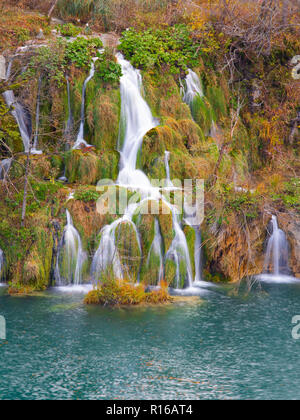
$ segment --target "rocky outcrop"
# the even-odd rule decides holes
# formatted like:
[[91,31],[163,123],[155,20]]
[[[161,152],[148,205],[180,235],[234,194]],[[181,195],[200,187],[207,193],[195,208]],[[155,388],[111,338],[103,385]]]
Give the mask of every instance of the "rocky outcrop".
[[248,224],[242,224],[237,216],[232,216],[229,223],[219,228],[213,225],[203,227],[203,239],[205,254],[205,275],[208,280],[226,280],[232,282],[237,282],[248,276],[261,274],[263,270],[264,256],[264,243],[266,232],[263,222],[258,220]]
[[290,267],[294,275],[298,278],[300,278],[300,216],[296,214],[286,213],[278,214],[278,219],[280,228],[284,230],[286,234],[291,247],[290,258]]

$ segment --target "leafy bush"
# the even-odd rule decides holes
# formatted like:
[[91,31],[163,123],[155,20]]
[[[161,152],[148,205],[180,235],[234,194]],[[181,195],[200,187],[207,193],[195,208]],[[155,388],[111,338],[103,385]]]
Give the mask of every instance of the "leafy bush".
[[71,23],[67,23],[67,24],[57,26],[62,36],[69,37],[75,37],[81,33],[81,28],[79,27],[77,27]]
[[100,38],[87,39],[80,37],[72,42],[66,44],[65,51],[65,59],[66,63],[72,63],[76,66],[80,68],[89,68],[91,64],[91,59],[97,55],[97,50],[103,47],[103,45]]
[[100,54],[99,60],[97,61],[96,66],[97,76],[101,78],[105,83],[114,84],[118,84],[122,75],[122,71],[121,67],[116,61],[115,57],[107,51],[103,54]]
[[59,87],[62,87],[65,83],[65,74],[70,64],[74,64],[77,67],[85,69],[89,69],[91,64],[92,57],[97,56],[97,50],[102,47],[103,44],[99,38],[87,39],[80,37],[72,42],[67,43],[66,40],[60,39],[49,47],[42,47],[38,49],[37,54],[32,57],[27,70],[27,71],[22,74],[23,79],[35,78],[37,73],[43,73],[44,77],[53,82]]
[[177,74],[182,71],[186,71],[188,66],[192,66],[197,64],[197,59],[199,56],[199,47],[193,42],[191,30],[185,25],[175,25],[164,30],[158,29],[149,29],[143,32],[138,32],[134,29],[130,29],[123,33],[120,44],[120,48],[127,59],[129,59],[134,66],[145,70],[154,68],[158,70],[166,66],[172,74]]
[[284,188],[282,192],[280,193],[271,194],[272,200],[281,202],[280,201],[284,204],[286,208],[291,209],[300,210],[300,179],[298,178],[293,178],[289,181],[284,183]]
[[86,203],[92,201],[97,201],[99,198],[101,194],[98,192],[97,192],[95,188],[91,189],[92,188],[83,187],[76,190],[74,197],[77,200],[82,201]]

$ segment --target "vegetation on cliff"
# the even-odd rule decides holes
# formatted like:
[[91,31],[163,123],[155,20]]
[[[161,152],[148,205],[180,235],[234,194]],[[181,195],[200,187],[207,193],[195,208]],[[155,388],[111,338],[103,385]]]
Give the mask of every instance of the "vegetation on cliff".
[[[100,178],[117,179],[119,154],[116,150],[120,125],[120,104],[119,81],[122,72],[115,58],[116,46],[97,52],[103,46],[95,30],[116,30],[121,36],[119,49],[132,64],[141,70],[144,84],[144,95],[159,124],[145,135],[137,166],[153,178],[165,178],[164,152],[170,151],[170,170],[172,178],[197,178],[206,180],[205,219],[202,227],[205,277],[209,280],[238,280],[247,275],[261,273],[267,220],[273,212],[288,226],[289,239],[292,245],[291,262],[295,274],[300,273],[300,266],[295,255],[298,242],[291,226],[299,220],[300,203],[299,118],[299,81],[292,77],[291,59],[299,53],[299,25],[296,6],[288,1],[285,9],[276,1],[213,2],[213,9],[205,1],[183,2],[179,1],[139,2],[134,9],[130,0],[76,2],[60,0],[52,13],[68,22],[59,26],[34,11],[39,2],[22,2],[33,9],[22,15],[21,3],[15,0],[13,7],[2,5],[0,23],[0,49],[9,61],[15,49],[43,31],[44,39],[35,42],[46,44],[14,58],[10,80],[0,82],[0,94],[11,88],[31,117],[31,125],[35,127],[38,86],[41,78],[41,106],[39,143],[44,155],[31,156],[28,167],[18,127],[1,95],[0,100],[0,143],[1,159],[12,158],[12,166],[6,179],[0,182],[1,203],[0,246],[6,256],[6,277],[14,291],[44,289],[52,282],[58,240],[65,222],[65,207],[69,209],[89,256],[93,255],[99,242],[99,232],[113,217],[100,217],[95,208],[99,195],[94,186]],[[163,238],[163,247],[166,254],[174,236],[171,214],[148,218],[136,213],[135,219],[140,231],[143,254],[148,256],[153,238],[156,219]],[[150,255],[149,265],[139,254],[130,229],[122,226],[118,248],[125,258],[136,258],[142,265],[132,267],[134,280],[140,274],[142,283],[151,284],[158,262],[157,255]],[[79,128],[83,85],[95,56],[95,76],[87,85],[85,112],[85,140],[94,147],[70,150]],[[202,81],[203,97],[197,96],[190,107],[182,101],[182,83],[191,67]],[[174,261],[166,262],[165,279],[168,285],[174,285],[175,271]],[[70,102],[74,120],[71,132],[65,133],[69,110],[66,74],[70,85]],[[21,227],[21,214],[26,178],[29,182],[25,224]],[[185,225],[188,247],[193,261],[195,236]],[[55,181],[64,174],[68,178],[68,185]],[[93,298],[101,300],[102,292],[94,291]],[[74,200],[66,200],[72,190],[76,190]],[[49,11],[52,2],[45,2],[43,11]],[[110,287],[122,287],[116,283]]]

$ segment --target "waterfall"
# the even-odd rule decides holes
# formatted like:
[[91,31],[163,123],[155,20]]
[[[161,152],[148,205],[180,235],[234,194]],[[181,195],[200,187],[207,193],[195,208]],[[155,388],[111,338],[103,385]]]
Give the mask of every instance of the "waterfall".
[[204,96],[202,87],[201,82],[199,78],[196,73],[189,69],[188,74],[185,80],[186,84],[186,88],[184,92],[183,101],[189,105],[192,109],[193,102],[194,100],[198,95],[201,99]]
[[4,254],[1,248],[0,249],[0,284],[3,276],[4,258]]
[[[71,138],[73,129],[74,121],[71,105],[71,104],[70,82],[68,76],[66,76],[67,87],[68,105],[68,117],[67,122],[65,128],[65,135],[66,141],[65,148],[66,152],[70,147]],[[58,180],[62,182],[67,182],[68,180],[66,176],[66,164],[64,164],[64,171],[63,176],[61,176]]]
[[96,57],[97,58],[93,58],[89,75],[84,82],[82,90],[81,116],[80,125],[80,126],[77,138],[75,143],[73,147],[73,149],[80,149],[84,144],[84,147],[89,147],[92,145],[90,145],[85,141],[84,136],[85,114],[85,104],[86,90],[87,86],[90,81],[94,76],[95,72],[95,62],[96,62],[98,58]]
[[166,187],[173,187],[173,185],[170,178],[170,169],[169,165],[170,153],[169,151],[165,151],[165,161],[166,179]]
[[80,236],[78,232],[75,228],[70,214],[68,210],[66,210],[67,220],[67,224],[64,229],[58,253],[55,274],[56,280],[56,284],[60,286],[72,284],[77,285],[82,284],[82,273],[83,265],[86,259],[86,255],[83,249]]
[[150,266],[151,256],[153,255],[159,258],[159,263],[158,278],[156,279],[158,284],[163,280],[164,273],[163,258],[163,248],[162,237],[160,232],[159,223],[157,219],[155,219],[155,227],[154,225],[155,232],[153,241],[151,245],[147,259],[147,265],[148,269]]
[[116,233],[117,227],[124,223],[130,224],[134,230],[140,253],[142,252],[139,235],[136,227],[132,220],[132,215],[138,205],[135,204],[128,207],[123,217],[115,221],[110,225],[105,226],[101,231],[101,237],[100,244],[93,259],[92,266],[92,275],[94,279],[98,280],[97,277],[103,272],[107,271],[111,267],[112,267],[114,275],[117,279],[123,279],[126,271],[129,279],[130,278],[130,274],[122,264],[120,255],[117,247],[118,243],[118,238],[116,238]]
[[142,78],[139,70],[134,69],[132,65],[124,59],[122,55],[118,53],[117,59],[122,69],[122,76],[120,81],[121,99],[122,103],[121,108],[121,121],[124,125],[125,130],[123,144],[120,153],[121,158],[120,165],[120,171],[117,182],[121,185],[132,186],[143,188],[149,188],[150,182],[146,175],[141,171],[136,169],[136,165],[137,155],[142,145],[143,139],[146,133],[157,125],[157,121],[153,117],[150,109],[146,102],[141,95],[142,82]]
[[271,273],[276,276],[284,274],[288,274],[290,272],[289,267],[289,245],[285,233],[280,229],[279,229],[277,217],[273,215],[271,221],[272,233],[268,241],[266,254],[265,259],[264,269],[265,273]]
[[0,180],[1,180],[5,179],[10,169],[12,162],[12,158],[8,158],[1,161],[0,162]]
[[70,140],[71,132],[72,134],[74,121],[71,105],[71,101],[70,86],[70,82],[68,76],[66,76],[67,86],[68,105],[68,118],[65,129],[65,135],[68,141]]
[[42,152],[37,150],[38,144],[39,133],[40,113],[40,96],[42,80],[43,79],[39,78],[38,89],[37,99],[36,108],[36,126],[34,138],[33,147],[31,151],[32,154],[41,154]]
[[[20,103],[18,103],[12,90],[8,90],[3,93],[3,96],[8,107],[11,108],[11,113],[15,119],[18,125],[20,133],[23,143],[25,152],[28,153],[30,148],[31,130],[30,126],[31,122],[29,121],[28,114]],[[11,75],[11,72],[13,61],[10,61],[7,69],[6,76],[6,80],[10,80],[9,79]]]
[[[191,286],[193,282],[191,264],[187,242],[184,233],[180,227],[179,218],[174,207],[164,199],[157,189],[152,187],[149,179],[142,171],[136,169],[137,155],[142,145],[143,138],[147,132],[156,126],[157,122],[154,118],[148,105],[142,96],[142,78],[140,72],[124,59],[122,55],[118,54],[117,59],[122,68],[122,76],[120,81],[121,99],[121,119],[119,140],[120,156],[121,154],[120,170],[117,183],[133,190],[138,189],[142,196],[141,202],[129,205],[123,217],[102,229],[100,243],[93,259],[92,268],[92,274],[94,278],[112,266],[116,278],[124,278],[124,272],[116,244],[115,232],[118,225],[125,222],[133,225],[136,235],[140,250],[139,235],[131,218],[138,206],[148,200],[162,200],[169,207],[173,217],[173,227],[175,236],[167,255],[176,261],[178,284],[180,275],[180,262],[184,261],[186,268],[187,285]],[[163,259],[160,233],[158,223],[155,220],[155,237],[150,249]],[[166,163],[168,174],[170,178],[169,167]],[[164,271],[161,263],[160,274]],[[166,154],[166,161],[168,161],[168,155]]]
[[[193,275],[188,246],[185,235],[180,225],[179,220],[178,214],[176,214],[175,208],[168,203],[166,203],[169,207],[172,213],[173,219],[173,227],[175,232],[175,236],[172,243],[170,248],[167,253],[165,258],[173,260],[176,266],[176,273],[177,289],[179,288],[180,278],[180,264],[181,260],[184,260],[186,264],[187,273],[187,285],[189,288],[192,287],[193,281]],[[168,187],[174,187],[174,186],[170,178],[169,158],[170,154],[167,150],[165,153],[165,165],[167,184]]]
[[[201,81],[196,73],[189,69],[188,68],[188,73],[185,80],[185,88],[181,81],[180,83],[181,85],[180,90],[183,97],[183,101],[189,106],[192,114],[195,119],[195,99],[199,98],[200,99],[204,98],[204,94]],[[212,119],[211,123],[211,127],[208,133],[209,137],[215,138],[217,134],[217,127],[216,122]]]
[[201,249],[202,243],[201,232],[199,227],[194,227],[195,235],[195,247],[194,251],[195,271],[195,282],[199,284],[202,280],[202,266]]

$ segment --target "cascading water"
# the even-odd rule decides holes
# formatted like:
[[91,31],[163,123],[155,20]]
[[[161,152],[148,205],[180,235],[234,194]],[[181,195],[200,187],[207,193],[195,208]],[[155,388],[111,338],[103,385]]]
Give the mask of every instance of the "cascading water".
[[150,267],[151,257],[154,256],[156,261],[157,257],[159,262],[158,271],[158,277],[159,278],[155,279],[157,284],[161,284],[160,283],[163,279],[164,275],[163,254],[163,246],[162,237],[160,232],[159,223],[157,219],[155,219],[155,223],[154,228],[155,229],[154,238],[150,248],[149,253],[147,259],[147,265],[148,269]]
[[195,269],[195,283],[200,283],[202,280],[202,266],[201,249],[202,243],[201,232],[199,227],[194,227],[195,235],[195,247],[194,251]]
[[190,69],[189,68],[188,73],[188,74],[185,80],[186,85],[186,89],[184,91],[183,101],[189,105],[191,107],[192,107],[194,99],[198,96],[197,95],[201,98],[204,96],[202,87],[201,82],[197,74]]
[[73,130],[74,121],[71,104],[71,103],[70,82],[68,76],[66,76],[67,87],[68,105],[68,118],[65,129],[65,135],[68,141],[69,141]]
[[[8,90],[3,93],[3,96],[8,107],[11,108],[11,113],[15,119],[18,125],[20,133],[23,143],[25,152],[28,153],[30,148],[31,130],[32,129],[28,127],[32,125],[28,118],[28,114],[22,106],[16,99],[13,90]],[[7,81],[11,77],[11,73],[13,61],[10,61],[7,69],[6,76]]]
[[[123,222],[133,224],[141,252],[137,229],[131,220],[135,211],[140,205],[148,200],[161,200],[170,208],[173,218],[174,239],[167,256],[176,261],[178,280],[179,286],[180,268],[180,262],[184,261],[186,268],[186,283],[188,287],[192,286],[193,278],[189,252],[185,236],[180,226],[179,219],[174,207],[164,199],[157,188],[152,187],[149,179],[142,171],[136,169],[137,155],[142,145],[143,139],[146,133],[157,125],[149,107],[141,95],[142,85],[142,80],[140,72],[132,67],[130,63],[124,59],[122,55],[118,54],[117,59],[122,68],[121,87],[121,119],[119,140],[120,156],[121,154],[120,171],[117,183],[132,190],[137,190],[141,193],[142,199],[139,203],[129,205],[123,217],[102,229],[99,247],[93,259],[92,272],[94,279],[98,280],[99,274],[112,266],[116,277],[123,278],[124,270],[121,263],[116,244],[116,228]],[[155,237],[151,247],[158,254],[162,256],[161,238],[159,229],[155,220]],[[164,270],[161,266],[160,273]]]
[[42,80],[43,79],[39,78],[38,89],[37,99],[36,110],[36,126],[34,138],[33,147],[31,151],[32,154],[40,154],[43,152],[38,150],[37,151],[39,135],[40,113],[40,96],[41,90]]
[[166,187],[170,187],[171,188],[173,187],[173,183],[171,182],[170,175],[170,169],[169,165],[170,153],[169,151],[165,151],[165,161],[166,179]]
[[[68,117],[65,128],[65,140],[66,138],[65,150],[68,151],[70,147],[71,139],[73,130],[74,122],[73,114],[72,112],[71,101],[70,82],[68,76],[66,76],[67,87],[68,105]],[[66,165],[64,165],[64,171],[63,176],[61,176],[58,180],[62,182],[66,182],[68,181],[66,175]]]
[[4,259],[4,254],[1,248],[0,249],[0,283],[1,283],[3,276]]
[[66,211],[67,219],[67,224],[64,229],[58,253],[55,274],[57,286],[63,286],[72,284],[77,286],[82,284],[82,273],[83,265],[86,259],[86,255],[83,249],[80,236],[78,232],[75,228],[69,211]]
[[[189,106],[193,117],[195,117],[195,101],[198,97],[200,99],[204,98],[204,94],[201,81],[197,74],[190,69],[188,69],[188,73],[185,80],[185,86],[181,83],[181,92],[183,97],[183,101]],[[211,122],[211,127],[208,133],[209,137],[215,138],[217,134],[217,127],[216,123],[213,119]]]
[[[121,126],[124,125],[124,138],[119,138],[119,143],[122,143],[120,153],[121,157],[120,164],[120,172],[118,178],[118,184],[134,187],[150,188],[150,182],[146,175],[141,171],[136,169],[137,155],[142,145],[143,139],[146,133],[157,125],[157,121],[153,117],[150,109],[146,102],[141,95],[142,83],[142,78],[139,70],[134,69],[132,65],[124,59],[122,55],[118,53],[117,58],[118,62],[121,66],[123,75],[120,81],[120,86],[122,103],[121,108]],[[119,136],[122,137],[122,132]]]
[[270,273],[276,276],[289,274],[289,245],[285,233],[280,229],[279,229],[277,217],[273,215],[271,221],[272,233],[268,241],[264,269],[265,273]]
[[5,159],[1,161],[0,162],[0,180],[1,180],[5,179],[10,169],[12,162],[12,158],[7,158],[9,159]]
[[76,141],[73,147],[73,149],[79,149],[83,146],[85,147],[89,147],[92,145],[90,145],[85,141],[84,136],[85,114],[85,104],[86,90],[87,86],[90,81],[94,76],[95,72],[95,62],[96,62],[98,58],[96,56],[92,61],[89,75],[84,82],[82,90],[82,95],[81,114],[80,127]]
[[[181,227],[180,227],[178,215],[175,208],[168,203],[166,203],[170,209],[172,213],[173,219],[173,227],[175,234],[172,244],[166,255],[166,259],[172,259],[176,266],[176,275],[177,289],[180,288],[180,264],[183,259],[186,265],[186,277],[185,282],[188,288],[191,288],[193,283],[193,278],[192,269],[189,252],[187,241],[183,231]],[[165,153],[165,167],[166,173],[167,187],[174,187],[174,186],[170,178],[170,174],[169,159],[170,154],[167,150]]]
[[139,236],[135,225],[132,221],[132,215],[138,205],[129,205],[123,217],[104,227],[101,232],[101,238],[99,247],[95,254],[92,264],[92,272],[93,278],[97,278],[100,273],[105,271],[111,267],[113,268],[114,276],[118,279],[124,279],[124,270],[130,279],[130,274],[122,264],[118,249],[118,239],[116,233],[117,229],[122,223],[126,224],[127,222],[133,228],[140,252],[141,254],[141,246]]

